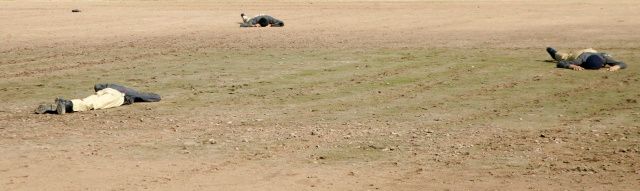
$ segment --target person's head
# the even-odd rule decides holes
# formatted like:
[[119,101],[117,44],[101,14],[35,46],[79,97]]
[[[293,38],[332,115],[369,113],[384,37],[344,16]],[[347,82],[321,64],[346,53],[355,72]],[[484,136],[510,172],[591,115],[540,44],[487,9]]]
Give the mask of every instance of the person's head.
[[588,57],[587,58],[585,62],[581,64],[581,68],[582,67],[586,69],[599,69],[603,67],[604,65],[604,59],[601,57],[597,55],[592,55]]
[[104,84],[105,83],[101,84],[95,84],[94,89],[96,92],[106,88],[108,85],[109,84]]
[[258,21],[258,23],[261,27],[265,27],[269,25],[269,23],[267,19],[263,17],[264,18],[260,18]]

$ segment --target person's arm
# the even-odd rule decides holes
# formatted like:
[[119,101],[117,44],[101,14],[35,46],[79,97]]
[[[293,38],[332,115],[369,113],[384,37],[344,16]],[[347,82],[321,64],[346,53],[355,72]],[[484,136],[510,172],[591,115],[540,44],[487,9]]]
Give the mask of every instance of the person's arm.
[[624,69],[628,66],[624,63],[619,61],[617,61],[610,56],[605,54],[605,55],[602,56],[605,58],[605,64],[612,66],[607,69],[610,71],[616,71],[620,69]]
[[113,83],[109,83],[111,84],[107,84],[106,88],[111,88],[116,90],[120,92],[126,94],[124,95],[129,95],[137,93],[137,91],[131,88],[125,87],[125,86]]
[[271,23],[271,26],[274,27],[282,27],[284,26],[284,22],[275,18],[274,17]]
[[134,96],[134,101],[137,102],[158,102],[161,100],[161,96],[155,93],[145,92],[140,92]]
[[559,61],[557,65],[558,68],[564,68],[571,69],[579,71],[579,70],[583,70],[585,69],[579,66],[582,62],[581,60],[577,59],[576,60],[568,61]]

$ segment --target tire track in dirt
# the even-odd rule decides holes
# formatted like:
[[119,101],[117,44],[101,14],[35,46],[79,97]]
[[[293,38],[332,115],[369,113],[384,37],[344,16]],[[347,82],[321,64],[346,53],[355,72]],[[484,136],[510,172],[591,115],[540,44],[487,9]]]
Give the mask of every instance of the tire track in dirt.
[[[374,98],[369,94],[375,89],[367,89],[373,85],[377,89],[384,92],[384,97],[401,97],[400,95],[404,93],[404,89],[409,89],[408,92],[413,92],[412,88],[404,87],[408,85],[402,83],[398,84],[394,83],[387,85],[382,85],[384,81],[392,81],[398,78],[406,78],[407,73],[416,72],[416,68],[425,68],[425,63],[417,61],[405,60],[405,54],[413,54],[411,53],[405,53],[389,57],[380,58],[386,60],[381,62],[386,64],[382,67],[371,65],[366,61],[359,60],[345,65],[338,65],[328,69],[326,67],[323,72],[319,72],[312,76],[304,75],[302,71],[300,75],[296,74],[291,74],[295,78],[316,80],[318,83],[308,83],[303,86],[294,88],[290,90],[285,87],[276,95],[285,96],[285,100],[296,99],[300,99],[299,96],[310,97],[309,100],[303,99],[298,101],[306,102],[307,107],[317,107],[332,102],[336,99],[339,98],[345,102],[349,102],[349,100],[356,102],[365,102],[383,98]],[[313,90],[322,87],[335,87],[334,92],[338,93],[331,96],[314,99]],[[365,72],[374,74],[356,74],[342,75],[352,70],[344,70],[345,67],[361,67],[369,71]],[[416,77],[415,75],[408,75],[413,77],[408,78],[415,78],[413,82],[423,84],[422,81],[431,81],[427,84],[437,84],[448,79],[443,79],[433,82],[432,79]],[[438,67],[428,71],[430,74],[437,73],[442,74],[448,71],[449,66],[445,65],[438,65]],[[331,79],[326,79],[324,72],[333,73],[329,76],[338,76]],[[299,95],[294,91],[306,92]],[[347,82],[345,83],[332,84],[335,82]],[[386,91],[389,89],[400,89],[392,91]],[[398,64],[388,64],[388,62],[393,62]],[[292,92],[290,93],[279,93],[281,92]],[[336,75],[337,70],[340,74]],[[447,71],[442,71],[443,68]]]
[[[595,87],[591,85],[583,85],[577,86],[567,90],[562,90],[526,99],[518,98],[518,101],[500,105],[494,108],[490,111],[473,114],[467,117],[457,120],[458,124],[462,124],[479,120],[485,121],[489,121],[502,116],[498,115],[500,111],[510,111],[530,107],[531,104],[538,105],[543,103],[541,102],[546,102],[550,103],[556,100],[545,99],[545,98],[553,97],[579,97],[583,95],[591,94],[595,89]],[[517,81],[505,82],[494,87],[486,89],[485,88],[473,90],[470,90],[468,94],[462,94],[458,96],[472,96],[476,95],[489,94],[489,92],[496,92],[496,91],[514,88],[517,86],[525,86],[531,83],[540,83],[537,76],[532,79],[525,79]],[[624,109],[631,109],[636,108],[626,106],[619,104],[614,105],[604,105],[601,109],[608,110],[607,107],[611,110]],[[593,114],[585,114],[584,115],[576,118],[587,118],[596,116],[597,114],[591,113]],[[637,74],[625,74],[627,79],[632,79]],[[626,102],[626,99],[623,99],[618,102]],[[598,90],[601,91],[612,91],[610,90]],[[495,112],[498,112],[496,117]]]
[[[117,65],[126,64],[140,60],[144,60],[158,56],[170,55],[180,53],[176,50],[162,51],[161,50],[143,53],[136,53],[127,55],[109,56],[109,57],[95,60],[95,57],[101,57],[99,56],[91,56],[94,54],[101,54],[102,51],[113,50],[107,47],[106,47],[95,50],[95,53],[88,54],[85,52],[54,53],[53,55],[26,59],[21,61],[13,60],[7,61],[6,64],[1,65],[1,67],[19,69],[18,71],[12,72],[9,70],[3,70],[3,74],[0,75],[0,79],[9,79],[19,77],[28,77],[26,78],[36,77],[52,73],[61,72],[65,72],[81,70],[94,67],[100,65]],[[28,66],[29,65],[33,65],[33,63],[44,63],[45,67],[40,67]],[[69,62],[69,57],[73,57],[80,58],[81,60]],[[44,61],[43,60],[54,58],[64,61],[58,63],[56,60]],[[18,67],[14,65],[27,65],[27,67]]]
[[[100,44],[73,45],[68,44],[45,45],[14,48],[0,52],[0,68],[4,68],[0,79],[7,79],[19,77],[35,77],[54,72],[61,72],[85,69],[99,65],[120,64],[125,64],[140,60],[153,58],[158,56],[183,54],[191,52],[197,52],[208,45],[201,45],[196,46],[192,44],[180,43],[189,35],[163,35],[165,36],[123,38],[117,42],[112,42]],[[23,55],[42,55],[38,56],[24,57]]]

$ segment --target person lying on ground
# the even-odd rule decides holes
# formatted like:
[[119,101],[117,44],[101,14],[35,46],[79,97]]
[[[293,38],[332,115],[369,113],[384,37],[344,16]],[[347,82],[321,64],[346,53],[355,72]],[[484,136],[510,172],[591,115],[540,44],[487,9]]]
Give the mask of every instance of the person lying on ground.
[[619,61],[614,60],[611,55],[607,54],[608,53],[599,52],[591,48],[587,49],[580,50],[567,53],[556,51],[558,50],[548,46],[546,50],[552,58],[557,61],[557,68],[565,68],[572,69],[578,71],[586,69],[592,69],[594,70],[603,68],[607,68],[608,71],[615,71],[626,68],[628,66],[624,63]]
[[67,113],[110,108],[132,104],[135,102],[157,102],[161,100],[161,96],[155,93],[139,92],[133,89],[121,85],[110,83],[103,83],[94,85],[95,94],[82,99],[75,99],[69,100],[62,98],[55,98],[55,104],[44,104],[39,106],[34,112],[39,114],[50,113],[64,114]]
[[265,27],[269,26],[274,27],[282,27],[284,26],[284,22],[271,16],[262,14],[256,16],[252,18],[247,17],[244,13],[240,13],[243,20],[243,23],[239,26],[242,27]]

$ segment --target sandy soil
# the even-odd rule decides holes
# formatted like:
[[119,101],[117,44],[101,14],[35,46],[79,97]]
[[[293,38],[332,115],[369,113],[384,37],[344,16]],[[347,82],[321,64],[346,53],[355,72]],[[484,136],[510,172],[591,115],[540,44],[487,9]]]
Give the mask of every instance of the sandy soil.
[[[223,1],[0,1],[0,138],[0,190],[424,190],[636,190],[640,185],[640,69],[636,65],[640,48],[640,3],[634,0],[604,1],[280,1],[273,2]],[[32,115],[37,104],[50,101],[57,96],[82,97],[92,93],[92,84],[105,81],[116,82],[163,95],[163,101],[64,115]],[[555,68],[544,51],[549,44],[561,49],[592,47],[610,52],[630,65],[628,69],[614,73],[599,71],[574,72]],[[241,11],[249,14],[267,13],[286,21],[284,28],[239,28]]]

